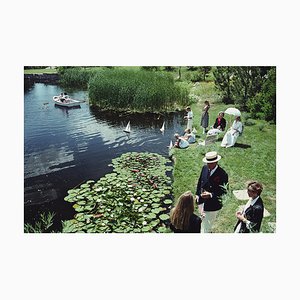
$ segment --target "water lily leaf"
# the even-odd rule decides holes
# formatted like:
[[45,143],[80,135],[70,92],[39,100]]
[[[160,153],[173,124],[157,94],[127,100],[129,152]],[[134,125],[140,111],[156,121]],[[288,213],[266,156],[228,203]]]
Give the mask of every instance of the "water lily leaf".
[[78,200],[76,198],[70,195],[68,197],[67,195],[64,199],[65,201],[70,202],[75,202]]
[[163,226],[160,227],[156,230],[160,233],[167,233],[168,231],[166,227],[161,227]]
[[153,198],[153,201],[156,202],[160,202],[162,200],[159,198]]
[[165,204],[171,204],[174,202],[170,199],[167,199],[163,201]]
[[168,220],[169,219],[169,215],[165,214],[163,214],[158,217],[163,221]]
[[147,218],[151,219],[155,219],[156,218],[156,214],[154,213],[149,213],[147,216]]
[[155,208],[151,210],[152,213],[157,214],[161,212],[161,208],[159,207],[157,208]]
[[142,228],[142,232],[147,232],[151,231],[151,227],[147,226],[146,226]]
[[86,203],[86,201],[82,200],[80,201],[78,201],[77,204],[81,206],[84,206]]
[[68,194],[71,195],[77,194],[79,192],[77,190],[73,189],[69,190],[68,189]]

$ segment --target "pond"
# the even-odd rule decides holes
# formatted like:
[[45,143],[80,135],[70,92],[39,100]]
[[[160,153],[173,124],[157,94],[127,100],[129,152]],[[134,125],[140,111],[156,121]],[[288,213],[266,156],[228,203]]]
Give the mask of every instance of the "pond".
[[[59,231],[61,220],[72,219],[75,213],[71,203],[64,201],[67,191],[90,179],[96,180],[113,170],[110,164],[113,159],[127,152],[154,152],[168,157],[168,146],[175,132],[183,133],[185,122],[183,118],[184,112],[179,112],[168,114],[129,114],[109,112],[103,112],[98,109],[89,106],[87,92],[80,90],[66,90],[56,84],[35,83],[25,87],[24,98],[24,222],[33,224],[42,212],[55,212],[55,222],[54,227]],[[86,100],[79,108],[71,108],[59,107],[54,104],[52,97],[66,91],[73,99]],[[131,125],[131,132],[129,136],[124,130],[129,120]],[[162,134],[160,128],[165,120],[165,130]]]

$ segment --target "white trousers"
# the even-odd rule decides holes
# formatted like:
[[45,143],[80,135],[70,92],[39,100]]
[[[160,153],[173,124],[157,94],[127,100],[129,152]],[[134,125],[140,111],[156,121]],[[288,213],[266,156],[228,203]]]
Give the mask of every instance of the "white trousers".
[[216,218],[218,211],[204,211],[205,215],[206,216],[202,219],[201,228],[201,233],[211,233],[212,231],[212,226]]

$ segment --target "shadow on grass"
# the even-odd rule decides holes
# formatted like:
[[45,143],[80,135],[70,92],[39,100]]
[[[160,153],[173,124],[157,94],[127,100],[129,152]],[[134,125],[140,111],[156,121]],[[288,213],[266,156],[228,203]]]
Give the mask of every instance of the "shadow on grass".
[[243,144],[239,143],[235,143],[234,147],[243,148],[251,148],[251,145]]

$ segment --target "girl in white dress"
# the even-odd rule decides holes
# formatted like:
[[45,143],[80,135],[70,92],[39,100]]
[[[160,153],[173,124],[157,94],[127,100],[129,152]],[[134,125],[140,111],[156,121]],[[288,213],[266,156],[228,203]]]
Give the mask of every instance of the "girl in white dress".
[[243,127],[240,116],[237,116],[231,127],[226,133],[222,141],[221,146],[222,147],[226,147],[226,148],[234,146],[239,135],[242,133]]
[[191,130],[192,132],[193,120],[193,113],[190,107],[188,106],[186,109],[187,115],[183,117],[187,120],[187,128]]

